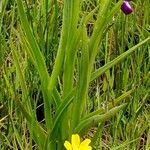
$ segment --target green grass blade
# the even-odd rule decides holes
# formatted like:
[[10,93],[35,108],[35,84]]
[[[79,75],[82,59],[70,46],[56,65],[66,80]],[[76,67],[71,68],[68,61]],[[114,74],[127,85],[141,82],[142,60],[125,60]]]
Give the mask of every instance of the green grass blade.
[[18,56],[15,50],[15,48],[11,42],[10,46],[12,49],[12,53],[14,58],[14,62],[16,67],[17,74],[18,74],[21,87],[23,95],[23,101],[21,101],[25,104],[26,108],[29,112],[29,114],[32,114],[32,109],[29,96],[28,91],[25,80],[25,78],[22,71],[18,58]]
[[118,150],[126,148],[128,145],[140,139],[138,138],[130,141],[126,141],[121,144],[120,145],[116,147],[112,147],[111,150]]
[[109,62],[105,65],[102,67],[98,69],[94,72],[92,73],[91,80],[92,82],[94,80],[104,73],[109,69],[121,61],[126,58],[136,50],[138,50],[139,47],[148,42],[149,42],[150,38],[149,36],[148,38],[147,38],[138,44],[134,46],[127,51],[122,54],[113,60]]
[[20,149],[23,150],[24,150],[23,147],[22,143],[22,139],[21,136],[20,136],[18,131],[14,125],[13,123],[13,127],[14,133],[15,135]]

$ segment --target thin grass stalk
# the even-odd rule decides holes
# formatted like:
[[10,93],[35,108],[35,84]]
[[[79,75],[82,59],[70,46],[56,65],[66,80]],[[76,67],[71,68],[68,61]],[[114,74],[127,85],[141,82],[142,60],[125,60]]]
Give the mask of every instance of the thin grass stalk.
[[0,57],[1,55],[0,60],[0,69],[1,69],[3,58],[2,60],[3,56],[3,48],[2,50],[3,45],[2,45],[4,37],[3,36],[2,29],[3,31],[3,24],[5,11],[8,1],[8,0],[3,1],[5,0],[1,0],[0,3]]
[[26,108],[31,116],[32,112],[32,109],[30,101],[28,92],[25,80],[25,78],[21,70],[21,66],[19,64],[18,56],[15,50],[15,48],[11,42],[10,46],[12,50],[13,58],[14,56],[14,61],[16,68],[17,74],[18,74],[21,87],[22,91],[22,96],[23,94],[22,98],[23,100],[21,101],[25,104]]
[[[18,74],[21,87],[22,91],[23,99],[22,97],[23,101],[22,101],[26,106],[27,111],[28,109],[30,116],[32,113],[32,109],[29,97],[28,89],[27,88],[24,75],[21,69],[21,67],[19,61],[19,55],[18,55],[15,47],[12,40],[11,42],[10,40],[10,47],[12,50],[12,54],[14,59],[14,63],[16,68],[16,74]],[[13,9],[12,15],[12,19],[11,30],[10,36],[14,35],[13,34],[12,32],[13,32],[12,28],[13,29],[15,13],[15,9]],[[16,7],[12,7],[14,8]]]

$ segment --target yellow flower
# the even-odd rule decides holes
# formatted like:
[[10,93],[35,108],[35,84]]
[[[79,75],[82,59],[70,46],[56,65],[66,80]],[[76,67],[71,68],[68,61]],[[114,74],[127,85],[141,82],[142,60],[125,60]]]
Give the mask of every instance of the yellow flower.
[[92,147],[90,146],[89,145],[91,141],[90,139],[86,139],[82,142],[80,144],[80,138],[78,134],[73,134],[71,138],[71,143],[67,141],[65,141],[64,145],[67,150],[92,150]]

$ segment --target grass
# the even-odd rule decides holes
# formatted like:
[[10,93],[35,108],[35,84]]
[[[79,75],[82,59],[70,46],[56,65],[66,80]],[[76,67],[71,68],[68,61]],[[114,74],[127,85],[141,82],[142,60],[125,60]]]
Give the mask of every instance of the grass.
[[12,1],[2,0],[0,3],[0,89],[0,149],[19,149],[24,150],[33,149],[37,149],[41,150],[46,149],[60,150],[65,149],[63,145],[65,141],[70,139],[72,134],[78,133],[83,138],[90,138],[92,148],[98,150],[104,149],[117,150],[130,149],[137,150],[150,150],[150,113],[149,108],[150,88],[150,35],[149,30],[150,22],[149,18],[150,14],[149,10],[150,2],[147,0],[143,1],[139,0],[130,2],[135,11],[126,17],[120,9],[122,1],[98,0],[66,0],[62,1],[52,0],[36,1],[20,0]]

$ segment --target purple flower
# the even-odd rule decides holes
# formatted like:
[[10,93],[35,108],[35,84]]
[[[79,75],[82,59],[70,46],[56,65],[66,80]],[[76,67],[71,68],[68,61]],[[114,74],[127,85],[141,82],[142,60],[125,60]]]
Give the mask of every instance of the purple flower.
[[121,6],[121,10],[127,15],[133,12],[133,10],[129,3],[129,0],[124,0],[123,4]]

